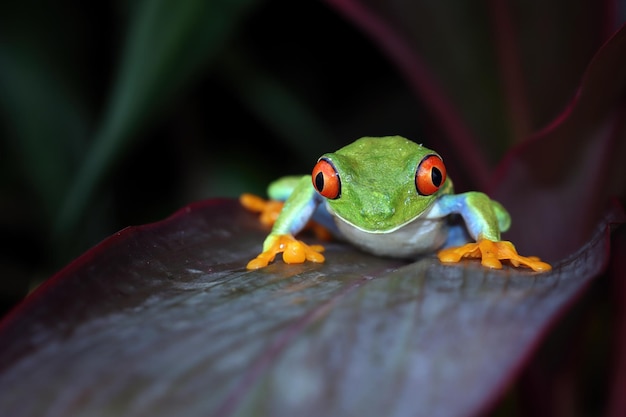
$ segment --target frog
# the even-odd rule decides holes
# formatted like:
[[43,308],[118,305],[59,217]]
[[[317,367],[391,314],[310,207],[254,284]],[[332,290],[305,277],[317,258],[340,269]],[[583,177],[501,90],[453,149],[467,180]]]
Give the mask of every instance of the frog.
[[240,202],[246,209],[260,214],[261,221],[272,228],[264,241],[261,253],[247,263],[246,268],[252,270],[267,267],[279,253],[287,265],[308,262],[325,263],[323,244],[308,244],[295,237],[310,224],[324,238],[332,237],[349,243],[361,250],[378,256],[409,259],[435,254],[442,264],[457,264],[466,259],[480,259],[481,266],[492,269],[503,269],[503,261],[511,267],[528,268],[535,272],[545,272],[551,270],[551,265],[534,256],[520,256],[512,242],[501,239],[501,234],[507,231],[511,224],[511,217],[503,205],[482,192],[472,191],[455,194],[452,180],[448,175],[442,158],[437,152],[402,136],[367,137],[359,139],[334,152],[323,154],[316,162],[310,175],[294,175],[282,177],[270,184],[267,190],[269,200],[246,192],[240,196]]

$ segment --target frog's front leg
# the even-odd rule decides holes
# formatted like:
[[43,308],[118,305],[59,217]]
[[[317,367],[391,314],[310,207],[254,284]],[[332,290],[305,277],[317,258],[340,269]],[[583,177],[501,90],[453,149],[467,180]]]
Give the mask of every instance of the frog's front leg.
[[325,249],[319,245],[309,245],[293,237],[304,228],[311,218],[316,208],[322,202],[312,186],[310,176],[303,176],[295,186],[286,201],[274,223],[272,230],[265,240],[263,246],[263,251],[246,265],[248,269],[258,269],[266,266],[273,261],[277,254],[282,253],[285,263],[302,263],[308,260],[314,262],[324,262],[324,256],[320,253]]
[[523,266],[528,267],[538,272],[549,271],[552,267],[536,257],[527,257],[519,255],[511,242],[500,240],[500,233],[508,230],[510,223],[510,217],[507,211],[497,202],[492,200],[485,194],[478,192],[469,192],[464,194],[452,195],[445,195],[438,199],[430,215],[435,217],[456,213],[461,215],[471,236],[475,241],[461,246],[445,248],[439,251],[437,255],[441,262],[448,263],[455,263],[466,257],[471,258],[480,258],[482,265],[491,268],[502,269],[502,260],[508,260],[514,267]]

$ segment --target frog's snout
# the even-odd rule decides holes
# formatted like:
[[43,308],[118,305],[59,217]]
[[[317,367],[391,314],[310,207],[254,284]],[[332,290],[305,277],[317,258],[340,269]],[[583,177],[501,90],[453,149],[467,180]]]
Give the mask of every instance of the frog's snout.
[[395,207],[390,202],[389,196],[382,193],[372,192],[367,195],[367,198],[363,199],[360,212],[363,217],[369,220],[376,220],[378,221],[390,218],[395,214]]

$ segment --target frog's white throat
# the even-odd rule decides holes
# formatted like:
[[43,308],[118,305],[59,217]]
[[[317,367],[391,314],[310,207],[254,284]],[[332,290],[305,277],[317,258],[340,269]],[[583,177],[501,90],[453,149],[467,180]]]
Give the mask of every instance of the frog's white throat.
[[372,231],[364,229],[344,219],[327,206],[328,211],[332,216],[342,237],[356,246],[366,251],[377,255],[404,258],[411,257],[421,254],[430,253],[441,247],[447,239],[447,223],[444,218],[430,217],[433,206],[404,223],[389,229]]

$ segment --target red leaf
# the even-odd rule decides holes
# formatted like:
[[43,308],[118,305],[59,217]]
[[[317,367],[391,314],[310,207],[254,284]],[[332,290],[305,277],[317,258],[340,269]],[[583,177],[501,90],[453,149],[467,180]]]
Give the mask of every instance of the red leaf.
[[450,153],[450,160],[456,156],[463,156],[455,161],[458,168],[472,178],[477,186],[482,188],[487,186],[489,177],[488,165],[480,147],[476,146],[477,142],[455,107],[444,91],[428,66],[414,49],[410,42],[399,29],[400,25],[393,25],[394,19],[386,18],[383,13],[367,6],[363,2],[355,0],[326,0],[334,7],[344,14],[363,30],[379,45],[381,49],[399,69],[416,95],[425,101],[445,136],[452,144],[458,155]]
[[415,93],[416,97],[424,102],[428,114],[415,117],[433,131],[423,138],[413,138],[429,144],[445,156],[459,189],[487,189],[491,181],[491,169],[513,143],[520,142],[556,115],[570,99],[590,58],[607,36],[607,28],[614,28],[615,15],[604,2],[581,1],[575,4],[562,0],[548,3],[536,1],[516,2],[388,2],[373,0],[326,0],[329,4],[365,33],[397,67]]
[[559,259],[576,250],[589,236],[611,196],[623,195],[626,190],[626,170],[623,162],[626,158],[625,94],[626,90],[626,28],[622,27],[598,52],[587,69],[575,99],[561,116],[552,124],[522,145],[511,151],[502,163],[496,176],[498,182],[491,194],[505,205],[512,215],[513,225],[506,237],[514,242],[522,252],[533,253],[551,260]]
[[611,312],[614,318],[613,338],[614,344],[611,360],[611,380],[607,411],[606,415],[609,417],[620,417],[626,415],[626,398],[623,393],[626,392],[626,355],[623,354],[626,352],[626,280],[623,278],[626,277],[626,228],[623,227],[614,234],[610,270],[610,274],[612,278],[611,301],[615,308]]

